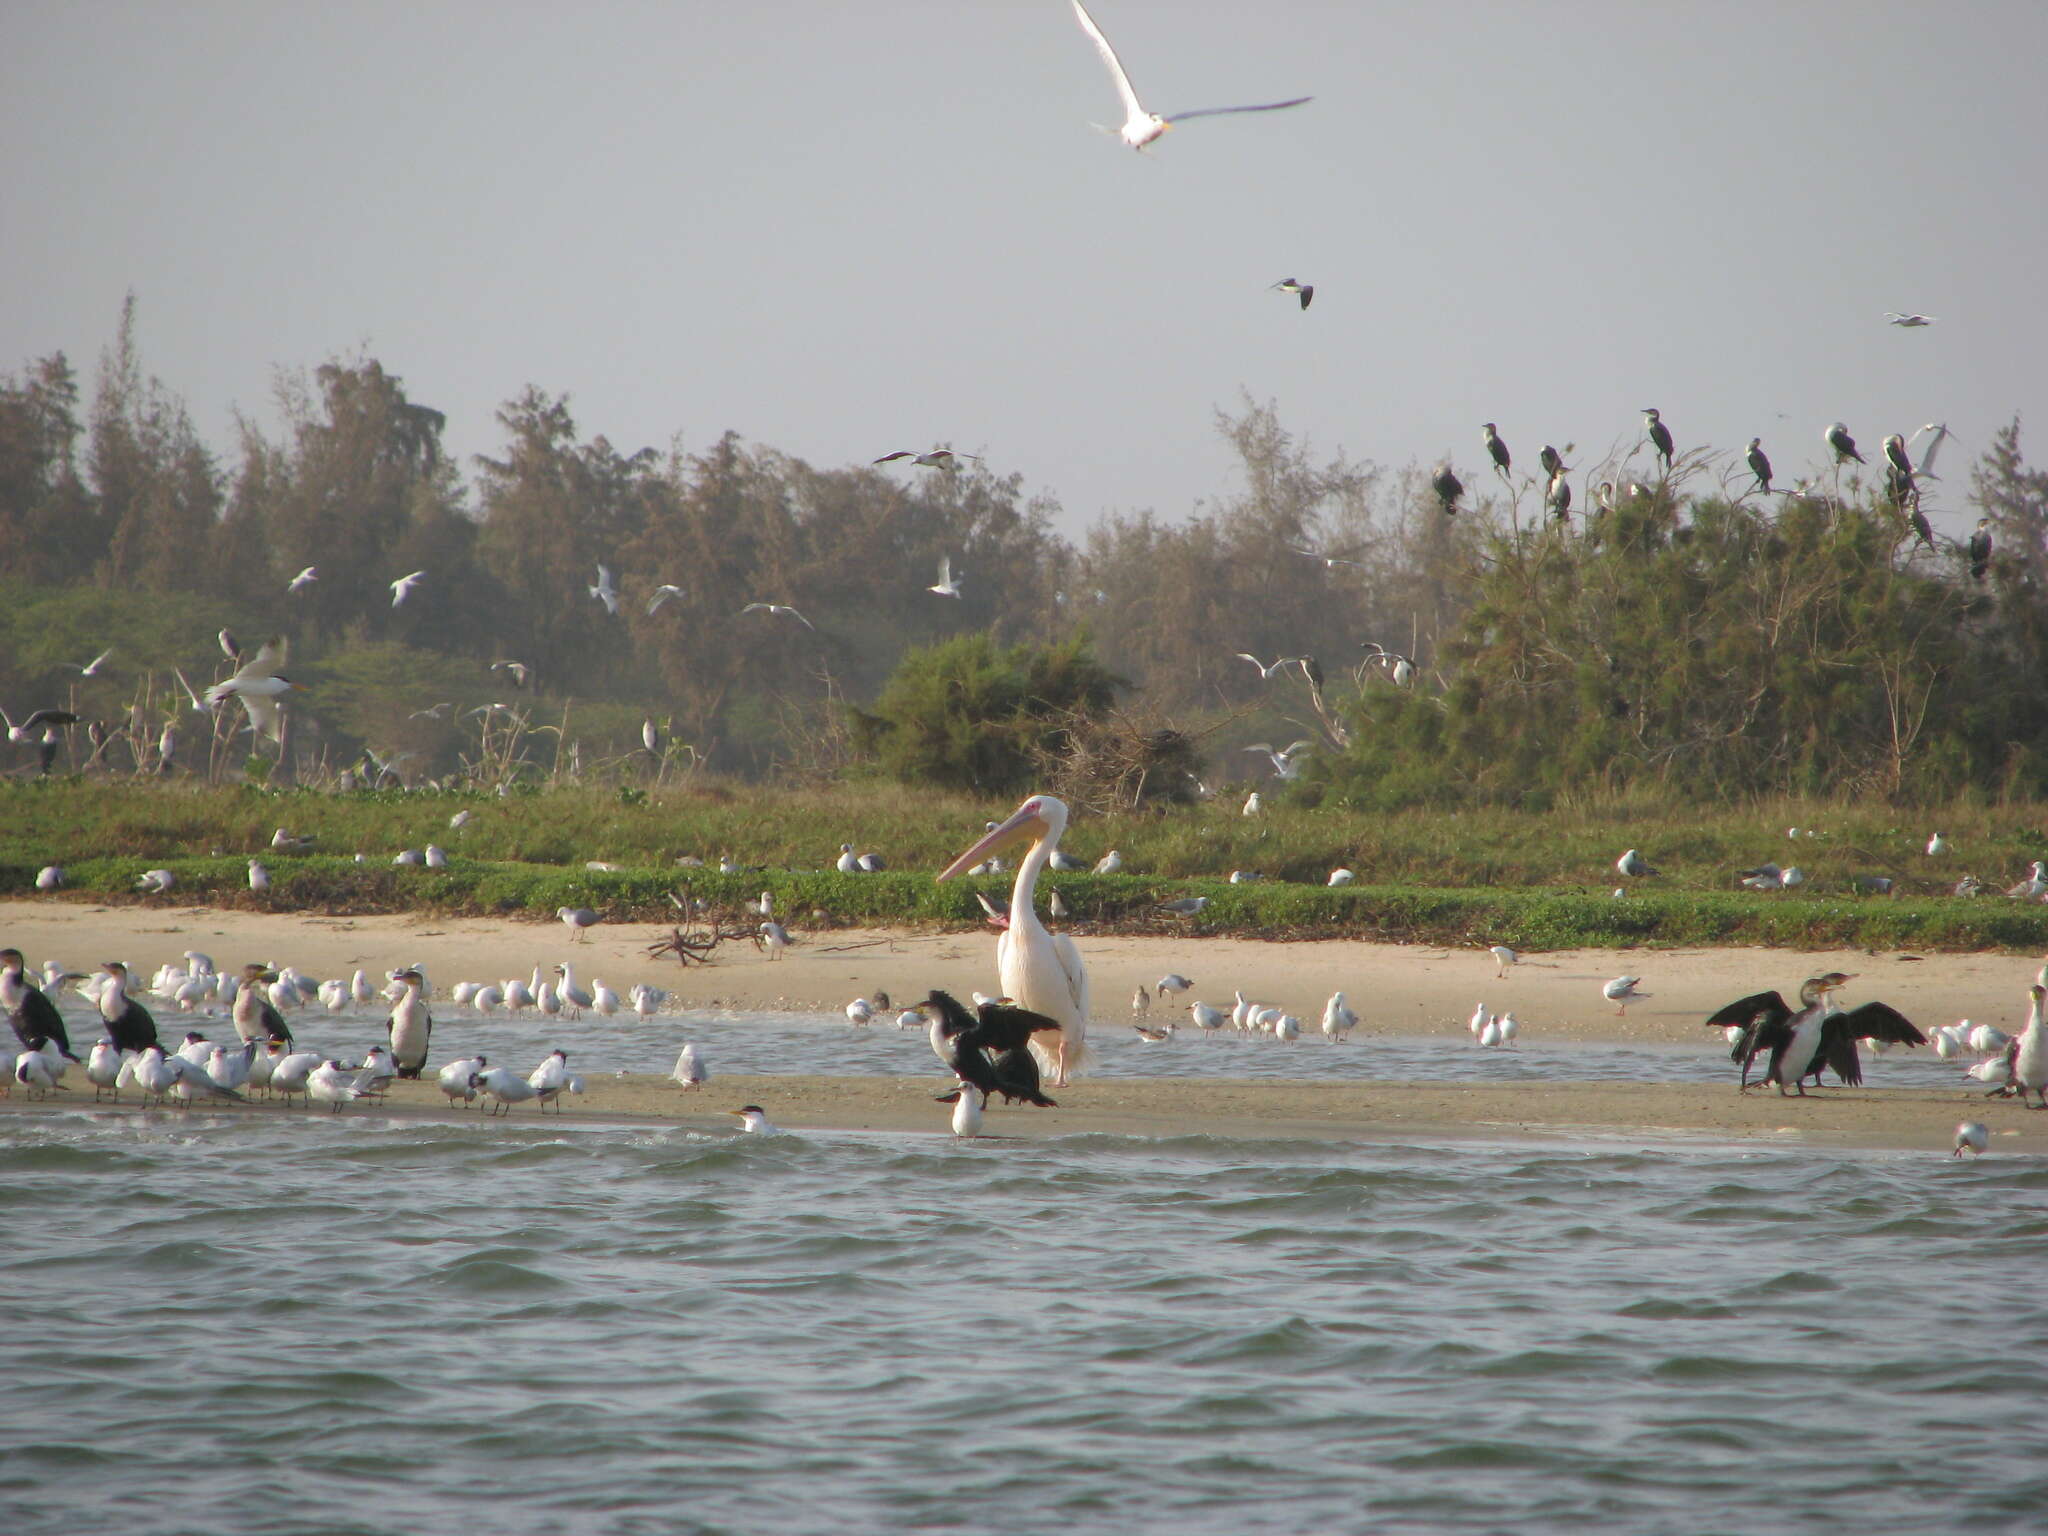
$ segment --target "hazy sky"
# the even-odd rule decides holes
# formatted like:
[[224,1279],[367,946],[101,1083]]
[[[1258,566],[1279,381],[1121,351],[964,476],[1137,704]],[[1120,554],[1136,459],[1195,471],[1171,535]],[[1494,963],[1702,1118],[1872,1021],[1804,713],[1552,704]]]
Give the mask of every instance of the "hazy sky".
[[[1064,0],[787,3],[265,3],[0,0],[0,370],[60,347],[92,366],[133,287],[144,356],[225,452],[236,407],[272,428],[272,372],[366,349],[448,419],[461,455],[496,449],[495,407],[529,383],[569,395],[583,435],[698,450],[728,429],[827,467],[945,440],[1059,498],[1070,531],[1114,507],[1178,515],[1233,486],[1212,415],[1250,393],[1319,452],[1402,465],[1447,454],[1476,471],[1479,423],[1494,418],[1523,462],[1547,439],[1602,452],[1657,404],[1682,444],[1739,448],[1759,432],[1786,479],[1820,456],[1820,429],[1839,415],[1864,443],[1945,418],[1956,472],[2013,413],[2048,422],[2047,3],[1310,2],[1099,0],[1092,8],[1154,111],[1315,95],[1297,111],[1189,122],[1140,155],[1089,128],[1120,116],[1110,81]],[[1307,314],[1266,285],[1290,275],[1318,287]],[[1888,308],[1938,316],[1922,331],[1887,327]],[[1964,478],[1953,472],[1929,508],[1957,506]]]

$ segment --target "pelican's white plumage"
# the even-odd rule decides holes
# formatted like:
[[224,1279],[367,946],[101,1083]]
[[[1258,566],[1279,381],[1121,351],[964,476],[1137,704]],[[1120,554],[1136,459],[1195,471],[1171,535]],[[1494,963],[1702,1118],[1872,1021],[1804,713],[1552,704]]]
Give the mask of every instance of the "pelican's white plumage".
[[1031,848],[1019,864],[1011,898],[1009,925],[997,940],[998,972],[1003,992],[1020,1007],[1053,1019],[1060,1026],[1057,1046],[1042,1044],[1042,1034],[1033,1034],[1030,1048],[1058,1087],[1091,1060],[1085,1035],[1089,1014],[1089,988],[1085,965],[1071,937],[1051,934],[1038,919],[1034,902],[1035,886],[1068,823],[1065,803],[1041,793],[1027,798],[1018,809],[939,873],[941,881],[965,872],[992,853],[1026,837],[1033,837]]
[[1139,100],[1130,79],[1113,47],[1079,0],[1073,0],[1073,7],[1079,24],[1095,45],[1116,86],[1126,114],[1126,122],[1115,132],[1130,148],[1141,150],[1159,138],[1177,122],[1195,117],[1278,110],[1303,104],[1312,98],[1303,97],[1264,104],[1196,110],[1164,116],[1147,111]]

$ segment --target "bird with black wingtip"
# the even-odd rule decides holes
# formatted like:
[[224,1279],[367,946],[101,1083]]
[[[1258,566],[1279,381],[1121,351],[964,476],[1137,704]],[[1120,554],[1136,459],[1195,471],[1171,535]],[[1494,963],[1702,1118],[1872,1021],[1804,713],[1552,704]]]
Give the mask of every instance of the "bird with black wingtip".
[[936,1055],[961,1082],[979,1090],[983,1096],[999,1092],[1007,1103],[1023,1102],[1041,1107],[1058,1107],[1042,1090],[1039,1064],[1027,1046],[1033,1033],[1059,1030],[1056,1020],[1000,1001],[985,1002],[973,1014],[948,993],[935,989],[917,1009],[930,1018],[929,1038]]
[[155,1020],[147,1009],[127,995],[128,969],[122,961],[109,961],[99,968],[109,977],[99,991],[99,1009],[109,1037],[120,1052],[137,1053],[151,1047],[161,1047]]
[[1752,1086],[1748,1073],[1757,1055],[1770,1051],[1769,1068],[1754,1086],[1777,1083],[1781,1096],[1788,1096],[1788,1084],[1801,1096],[1806,1096],[1805,1078],[1818,1080],[1822,1068],[1832,1071],[1843,1086],[1859,1086],[1863,1080],[1856,1042],[1861,1038],[1912,1046],[1926,1044],[1926,1036],[1899,1012],[1883,1002],[1868,1002],[1851,1011],[1838,1008],[1833,994],[1856,977],[1834,971],[1807,979],[1800,988],[1800,1008],[1794,1011],[1776,991],[1757,993],[1726,1005],[1705,1021],[1708,1027],[1739,1030],[1731,1046],[1731,1059],[1742,1066],[1742,1091]]
[[278,1041],[288,1046],[294,1044],[290,1028],[267,994],[266,987],[279,979],[279,972],[257,963],[249,963],[242,967],[240,984],[233,1003],[232,1018],[238,1037],[245,1042],[256,1040]]
[[72,1051],[65,1025],[55,1004],[25,976],[25,959],[20,951],[11,947],[0,950],[0,1006],[25,1051],[38,1051],[45,1040],[52,1041],[68,1061],[80,1060]]

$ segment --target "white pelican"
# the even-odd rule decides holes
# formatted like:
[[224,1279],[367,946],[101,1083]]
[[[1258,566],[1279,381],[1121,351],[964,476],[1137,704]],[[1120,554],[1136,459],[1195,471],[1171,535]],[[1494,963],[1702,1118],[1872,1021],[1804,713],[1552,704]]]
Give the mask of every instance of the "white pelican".
[[289,595],[297,596],[318,580],[317,566],[309,566],[302,569],[288,584],[287,591]]
[[1013,813],[939,873],[938,880],[953,878],[999,849],[1030,836],[1033,844],[1019,864],[1012,894],[1007,928],[997,939],[998,972],[1004,994],[1019,1007],[1052,1019],[1060,1026],[1058,1044],[1049,1049],[1034,1034],[1029,1046],[1056,1086],[1063,1086],[1091,1060],[1085,1036],[1089,1013],[1089,989],[1085,966],[1071,937],[1050,935],[1038,918],[1034,904],[1035,886],[1068,822],[1067,807],[1059,800],[1043,794],[1031,796]]
[[619,593],[611,570],[602,563],[596,563],[598,581],[587,589],[591,597],[604,603],[609,614],[616,616],[618,612]]
[[210,688],[205,697],[208,705],[217,708],[230,697],[239,697],[243,703],[253,729],[275,741],[281,738],[279,702],[284,694],[300,686],[283,676],[279,670],[285,664],[287,649],[286,641],[280,636],[268,641],[228,679]]
[[2023,1105],[2030,1090],[2035,1094],[2037,1107],[2048,1106],[2048,1018],[2043,1006],[2048,991],[2037,982],[2030,990],[2030,1012],[2026,1026],[2017,1038],[2011,1057],[2010,1079],[2017,1087]]
[[1094,43],[1111,74],[1126,112],[1126,120],[1120,129],[1112,130],[1131,148],[1140,151],[1159,138],[1176,123],[1196,117],[1279,110],[1304,104],[1312,98],[1306,96],[1264,104],[1196,110],[1164,116],[1147,111],[1140,102],[1129,78],[1112,46],[1079,0],[1073,0],[1073,7],[1080,25]]
[[939,573],[939,581],[926,590],[935,594],[955,599],[961,598],[960,586],[961,574],[953,572],[949,558],[942,557]]

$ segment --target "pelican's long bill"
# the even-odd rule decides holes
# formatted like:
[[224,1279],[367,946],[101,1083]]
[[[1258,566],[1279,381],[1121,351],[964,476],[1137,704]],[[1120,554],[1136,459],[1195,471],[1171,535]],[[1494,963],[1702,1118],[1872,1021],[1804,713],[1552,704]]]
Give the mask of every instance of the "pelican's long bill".
[[1043,833],[1047,825],[1043,818],[1039,798],[1035,795],[1022,804],[1009,818],[991,830],[938,874],[936,878],[941,881],[954,877],[980,863],[992,853],[1032,833]]

